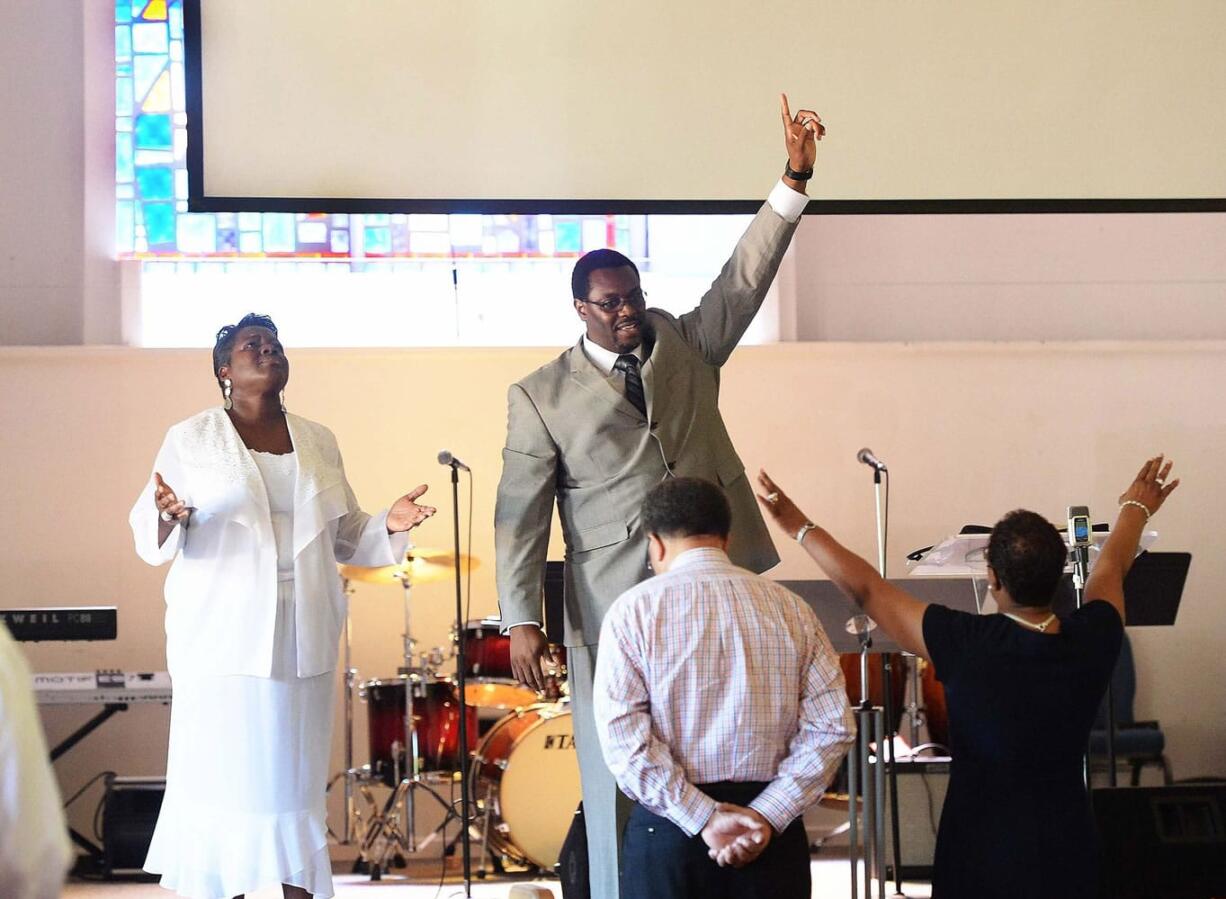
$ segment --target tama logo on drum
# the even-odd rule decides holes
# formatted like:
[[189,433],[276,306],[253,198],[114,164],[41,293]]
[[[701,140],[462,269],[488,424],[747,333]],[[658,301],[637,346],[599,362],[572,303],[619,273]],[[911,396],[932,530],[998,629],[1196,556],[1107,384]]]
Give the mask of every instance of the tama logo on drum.
[[571,749],[575,749],[575,738],[569,734],[562,734],[552,735],[545,735],[544,746],[545,749],[556,749],[560,750]]

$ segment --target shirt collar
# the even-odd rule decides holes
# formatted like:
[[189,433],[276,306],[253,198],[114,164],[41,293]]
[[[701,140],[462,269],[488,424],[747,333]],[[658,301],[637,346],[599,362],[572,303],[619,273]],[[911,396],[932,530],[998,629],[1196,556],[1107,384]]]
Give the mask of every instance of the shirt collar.
[[[620,354],[606,349],[591,341],[585,333],[582,340],[583,349],[588,359],[600,369],[606,377],[611,376],[614,370],[614,366]],[[636,356],[642,364],[645,360],[645,353],[644,346],[642,342],[629,354]]]
[[704,564],[717,563],[729,563],[729,559],[725,551],[714,547],[698,547],[680,553],[673,561],[668,570],[669,575],[681,569]]

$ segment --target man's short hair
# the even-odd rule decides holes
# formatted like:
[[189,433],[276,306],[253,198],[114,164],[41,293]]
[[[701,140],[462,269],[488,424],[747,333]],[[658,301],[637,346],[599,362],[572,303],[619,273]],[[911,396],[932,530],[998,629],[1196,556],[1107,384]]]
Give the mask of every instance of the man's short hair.
[[610,249],[597,249],[586,254],[577,261],[572,272],[572,296],[576,299],[587,299],[590,289],[590,283],[589,279],[591,272],[600,269],[610,269],[628,266],[638,274],[637,266],[627,257],[618,251]]
[[1008,513],[994,527],[990,535],[987,552],[987,561],[1012,599],[1020,605],[1040,607],[1049,605],[1053,600],[1065,567],[1068,550],[1057,529],[1043,517],[1033,512],[1019,509]]
[[723,490],[715,484],[699,478],[682,477],[665,479],[648,492],[642,508],[642,526],[645,533],[669,538],[703,536],[728,537],[731,527],[731,509]]

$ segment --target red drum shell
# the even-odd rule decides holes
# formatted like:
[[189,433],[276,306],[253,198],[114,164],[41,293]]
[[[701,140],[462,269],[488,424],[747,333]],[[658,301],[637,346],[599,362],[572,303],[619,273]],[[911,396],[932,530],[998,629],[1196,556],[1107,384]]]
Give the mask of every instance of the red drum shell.
[[[371,771],[386,784],[394,786],[393,744],[403,746],[406,740],[405,725],[405,697],[406,683],[413,687],[413,712],[422,771],[456,772],[463,762],[457,757],[459,745],[459,705],[455,685],[450,679],[436,678],[423,681],[419,675],[401,675],[395,678],[366,681],[360,687],[368,707],[368,736]],[[475,709],[469,707],[467,726],[468,756],[475,749],[477,742],[477,718]],[[403,748],[397,752],[401,777],[411,776],[412,772],[406,769]]]

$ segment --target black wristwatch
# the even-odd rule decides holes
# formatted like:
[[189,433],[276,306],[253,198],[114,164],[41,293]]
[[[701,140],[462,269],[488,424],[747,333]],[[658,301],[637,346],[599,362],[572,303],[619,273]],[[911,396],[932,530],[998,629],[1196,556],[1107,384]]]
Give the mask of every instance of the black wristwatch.
[[784,177],[798,181],[806,181],[811,179],[814,173],[812,168],[799,172],[792,170],[790,166],[790,159],[785,164],[785,168]]

